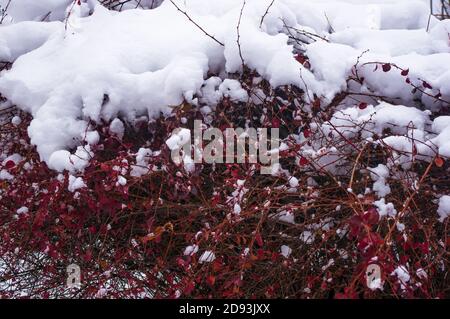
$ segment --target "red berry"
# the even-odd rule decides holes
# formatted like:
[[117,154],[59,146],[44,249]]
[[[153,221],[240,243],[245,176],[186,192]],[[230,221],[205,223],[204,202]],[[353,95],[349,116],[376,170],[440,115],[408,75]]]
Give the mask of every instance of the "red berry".
[[367,108],[368,104],[364,102],[363,102],[359,104],[359,108],[362,110]]

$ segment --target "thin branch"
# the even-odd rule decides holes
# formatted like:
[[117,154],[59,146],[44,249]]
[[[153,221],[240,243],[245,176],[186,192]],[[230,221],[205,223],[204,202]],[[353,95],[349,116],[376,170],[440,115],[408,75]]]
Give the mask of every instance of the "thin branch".
[[266,11],[262,17],[260,21],[260,23],[259,27],[261,28],[265,18],[269,12],[270,9],[273,5],[275,1],[276,0],[272,0],[272,1],[267,8]]
[[180,12],[187,17],[190,22],[191,22],[205,34],[217,43],[222,46],[224,46],[224,44],[211,35],[206,31],[189,16],[186,12],[182,10],[175,4],[173,0],[170,0],[170,1],[177,9]]
[[240,11],[240,14],[237,27],[237,42],[239,53],[240,58],[242,63],[242,68],[244,72],[244,70],[245,62],[243,57],[242,52],[240,41],[240,28],[243,12],[244,9],[246,4],[246,0],[244,0],[243,3],[242,7]]
[[5,7],[3,11],[2,16],[0,20],[0,24],[2,24],[4,20],[7,15],[7,11],[10,5],[12,0],[9,0]]

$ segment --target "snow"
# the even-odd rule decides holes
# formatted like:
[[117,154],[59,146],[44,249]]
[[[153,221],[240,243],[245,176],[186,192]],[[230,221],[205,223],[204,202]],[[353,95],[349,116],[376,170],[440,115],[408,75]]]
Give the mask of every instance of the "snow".
[[122,176],[118,176],[117,184],[121,186],[125,186],[127,184],[127,180],[126,178]]
[[[366,129],[363,133],[363,138],[371,137],[374,134],[382,135],[385,129],[390,129],[396,135],[402,135],[413,134],[413,132],[417,132],[423,131],[426,125],[429,121],[429,114],[418,109],[400,105],[394,105],[384,102],[376,106],[368,105],[364,110],[357,107],[350,107],[337,112],[330,121],[332,125],[338,128],[343,127],[339,130],[347,137],[354,137],[359,130],[358,126],[365,125]],[[331,125],[325,124],[324,128],[328,133],[332,131]],[[358,125],[355,127],[351,124]]]
[[375,279],[369,283],[369,288],[372,290],[383,289],[383,282],[381,278],[377,278]]
[[[15,153],[3,159],[1,163],[1,166],[5,167],[10,161],[11,164],[11,162],[15,165],[16,165],[23,160],[22,156],[19,154]],[[14,176],[6,169],[0,169],[0,181],[3,180],[13,180],[14,178]]]
[[450,116],[442,116],[437,118],[433,121],[432,128],[433,132],[437,134],[437,136],[431,139],[428,143],[429,145],[438,147],[438,153],[443,156],[450,157]]
[[148,166],[150,157],[154,154],[153,153],[150,149],[144,148],[140,148],[137,153],[136,156],[136,165],[132,165],[131,168],[131,176],[136,177],[140,177],[144,175],[149,172]]
[[439,200],[439,206],[437,211],[439,215],[439,221],[444,222],[445,219],[450,216],[450,196],[446,195],[444,196],[442,196]]
[[[369,105],[362,109],[357,106],[345,107],[335,113],[330,121],[322,125],[322,129],[328,134],[336,135],[336,130],[347,138],[355,138],[360,132],[362,138],[373,142],[375,137],[379,138],[374,142],[389,147],[392,151],[392,161],[390,158],[386,168],[375,168],[377,172],[372,168],[368,168],[375,173],[370,175],[375,182],[375,191],[381,197],[390,193],[385,182],[387,176],[383,176],[390,165],[400,165],[405,169],[410,169],[414,158],[430,161],[438,154],[448,158],[450,154],[450,122],[448,116],[437,117],[432,122],[429,110],[422,111],[416,108],[403,105],[396,105],[384,102],[375,106]],[[391,131],[387,136],[386,130]],[[413,155],[413,148],[417,151]],[[329,162],[332,157],[328,156]],[[325,163],[323,159],[320,160]]]
[[96,131],[88,131],[90,132],[86,132],[85,137],[85,141],[90,145],[94,145],[98,144],[98,143],[100,139],[99,133]]
[[381,198],[380,200],[374,202],[374,205],[378,208],[378,212],[380,216],[381,217],[385,216],[394,217],[397,215],[397,212],[393,203],[390,202],[386,203],[386,199],[385,198]]
[[2,166],[4,166],[9,162],[13,162],[15,166],[16,165],[23,160],[23,157],[19,154],[15,153],[5,158],[2,162]]
[[389,176],[389,170],[386,165],[380,164],[375,168],[370,169],[371,173],[371,177],[375,182],[373,186],[373,190],[376,192],[379,197],[383,197],[387,195],[391,192],[391,188],[389,186],[386,182],[386,180]]
[[395,275],[398,279],[400,283],[402,288],[405,289],[406,284],[410,281],[411,277],[406,267],[401,265],[402,266],[398,266],[391,274],[393,276]]
[[183,158],[183,166],[184,170],[188,173],[190,173],[194,172],[195,168],[195,164],[193,159],[192,159],[190,155],[185,155]]
[[423,268],[419,268],[418,270],[417,268],[416,274],[419,278],[423,279],[427,279],[428,278],[428,274],[427,273]]
[[31,21],[27,21],[18,24],[2,27],[2,31],[0,34],[0,60],[10,62],[14,61],[19,57],[40,47],[46,42],[47,42],[52,35],[59,30],[61,26],[61,22],[43,23]]
[[116,135],[121,141],[123,137],[125,132],[125,128],[123,123],[120,119],[116,118],[111,123],[109,129],[110,132],[115,135]]
[[170,150],[177,150],[182,148],[185,144],[190,143],[191,139],[191,131],[188,129],[181,128],[174,132],[171,137],[167,140],[166,139],[166,143]]
[[239,215],[241,212],[241,207],[237,202],[234,206],[233,210],[234,214]]
[[279,212],[277,215],[279,221],[284,222],[290,224],[295,224],[295,215],[290,211],[282,210],[284,211]]
[[86,187],[86,185],[81,177],[76,177],[72,175],[70,175],[69,178],[68,189],[70,192],[74,192],[82,188]]
[[216,257],[215,256],[214,252],[207,250],[200,256],[199,263],[209,263],[214,261]]
[[[388,182],[390,168],[396,164],[407,170],[414,159],[433,161],[434,156],[450,157],[450,116],[435,116],[431,113],[444,109],[450,98],[450,20],[440,21],[430,16],[429,2],[425,0],[276,0],[246,0],[244,8],[241,0],[213,1],[205,0],[129,1],[122,12],[108,10],[95,0],[83,0],[78,4],[70,0],[16,0],[11,3],[0,31],[0,61],[12,63],[11,69],[0,72],[0,94],[33,117],[28,133],[41,158],[50,168],[60,172],[66,170],[73,175],[85,169],[93,155],[91,148],[101,140],[92,123],[109,123],[109,131],[119,139],[123,138],[126,128],[143,115],[149,118],[170,114],[173,108],[185,101],[198,106],[203,114],[211,113],[224,97],[236,102],[247,102],[250,98],[256,104],[255,93],[239,82],[233,73],[242,71],[243,65],[257,72],[274,87],[292,83],[306,92],[306,99],[316,96],[328,103],[343,90],[386,97],[382,99],[361,97],[368,105],[363,108],[346,100],[321,128],[327,134],[335,135],[336,128],[346,138],[355,138],[363,126],[362,138],[392,148],[392,156],[388,163],[368,168],[375,192],[379,199],[376,203],[381,215],[395,216],[395,207],[384,198],[392,192]],[[332,164],[338,151],[312,145],[304,148],[306,158],[318,158],[318,163],[330,171],[340,163]],[[143,147],[136,155],[136,164],[131,166],[131,175],[137,177],[149,173],[152,151]],[[171,151],[177,151],[191,140],[191,131],[181,128],[167,139],[166,144]],[[186,172],[191,173],[196,169],[192,159],[186,154],[180,159]],[[308,57],[310,68],[295,60],[294,48]],[[346,79],[355,72],[365,81],[362,85]],[[230,201],[232,210],[238,215],[241,210],[240,202]],[[299,187],[297,178],[289,176],[288,183],[291,188]],[[13,179],[7,170],[1,169],[0,179]],[[293,223],[293,213],[278,216]],[[446,208],[439,208],[441,221],[447,216]],[[11,120],[15,126],[23,121],[17,116]],[[185,11],[202,29],[190,21],[181,11]],[[387,63],[391,66],[386,73],[380,65]],[[126,180],[120,176],[117,185],[126,185]],[[293,42],[288,35],[298,38],[303,42]],[[273,173],[283,170],[278,163]],[[7,0],[0,0],[0,6],[5,7]],[[442,100],[432,99],[438,92]],[[413,91],[414,86],[424,89]]]
[[196,245],[191,245],[186,247],[183,253],[183,255],[187,256],[191,256],[198,252],[199,247]]
[[16,126],[20,125],[22,121],[20,117],[18,116],[14,116],[11,121],[12,124]]
[[297,178],[292,176],[292,177],[289,178],[289,183],[290,187],[294,188],[297,187],[298,187],[299,183],[298,179]]
[[[49,21],[54,20],[60,20],[64,18],[67,6],[73,1],[69,0],[38,0],[40,1],[32,0],[12,0],[8,8],[7,14],[4,23],[13,23],[32,20],[41,21],[45,18]],[[0,0],[0,7],[5,8],[9,0]]]
[[0,171],[0,180],[11,180],[15,177],[14,176],[10,174],[7,170],[3,169],[1,170]]
[[106,288],[100,288],[95,295],[95,298],[103,298],[107,295],[108,291],[108,289]]
[[19,215],[21,214],[25,214],[29,212],[29,209],[26,207],[24,206],[22,207],[18,209],[17,209],[16,213]]
[[[11,69],[0,73],[0,93],[34,117],[28,132],[40,155],[50,168],[60,172],[68,169],[68,191],[75,192],[87,186],[84,180],[75,174],[84,169],[93,155],[91,147],[100,142],[100,136],[90,123],[109,123],[109,132],[122,139],[129,124],[142,115],[150,117],[169,114],[173,107],[186,101],[199,106],[204,114],[215,110],[221,99],[227,98],[234,102],[245,102],[254,96],[230,73],[242,71],[242,63],[255,70],[273,86],[294,84],[305,90],[307,97],[318,96],[329,102],[337,93],[349,89],[357,93],[381,95],[386,99],[370,99],[366,108],[357,107],[358,101],[342,103],[335,114],[320,128],[335,137],[336,129],[347,138],[357,138],[359,133],[368,141],[390,146],[392,153],[387,163],[366,167],[373,184],[372,189],[378,198],[374,203],[381,217],[397,217],[396,206],[386,198],[392,191],[388,181],[395,178],[392,169],[396,164],[408,169],[415,158],[432,161],[436,154],[450,158],[450,116],[434,116],[431,111],[445,110],[443,102],[437,102],[421,92],[412,93],[412,88],[397,68],[385,73],[373,62],[392,63],[409,70],[408,79],[419,87],[424,79],[434,87],[423,92],[434,95],[440,92],[445,100],[450,100],[450,21],[428,20],[427,0],[276,0],[261,24],[261,17],[271,0],[247,0],[240,27],[240,49],[236,39],[236,24],[243,1],[175,0],[177,4],[210,33],[217,41],[205,35],[167,1],[157,9],[146,11],[133,9],[133,3],[123,13],[111,12],[91,0],[81,8],[68,6],[71,1],[60,0],[22,1],[24,10],[20,11],[16,1],[10,17],[0,29],[0,61],[13,62]],[[156,152],[142,147],[135,155],[136,161],[131,166],[131,176],[140,177],[152,170],[151,158]],[[228,202],[230,210],[239,216],[245,204],[245,180],[238,180]],[[164,142],[171,151],[177,151],[191,141],[191,130],[180,127]],[[320,164],[331,162],[338,149],[314,145],[304,145],[309,159],[331,152],[319,160]],[[331,219],[304,229],[299,239],[304,245],[313,243],[318,229],[328,230],[334,225]],[[287,37],[284,24],[319,35],[325,39],[303,37],[299,31],[296,36],[307,40],[308,44],[293,44]],[[438,196],[437,214],[441,223],[450,215],[450,196]],[[286,207],[273,214],[279,221],[295,225],[295,213]],[[390,274],[397,277],[403,288],[411,279],[407,265],[398,267]],[[310,58],[311,70],[299,64],[293,56],[294,45]],[[359,58],[358,72],[366,80],[364,85],[349,84],[346,78],[352,73]],[[205,250],[200,256],[199,263],[212,263],[216,257],[213,251]],[[183,256],[194,256],[200,249],[196,243],[183,248]],[[194,172],[195,166],[190,156],[185,155],[182,160],[186,172]],[[287,186],[296,189],[300,180],[287,174]],[[280,254],[288,259],[293,251],[288,245],[281,245]],[[11,160],[16,164],[23,160],[19,154],[1,160],[3,165]],[[380,278],[369,285],[370,289],[382,289],[383,283]],[[0,173],[0,180],[15,178],[4,168]],[[127,186],[128,180],[119,174],[116,186]],[[416,273],[419,278],[427,278],[426,272],[420,268]],[[28,207],[20,207],[16,214],[27,214]],[[11,124],[20,125],[21,118],[12,117]],[[396,221],[397,230],[403,231],[406,225]],[[97,296],[103,297],[108,291],[101,287]],[[65,12],[70,12],[67,24],[63,21]],[[348,192],[358,194],[358,189],[349,187]],[[409,154],[415,146],[417,154]],[[325,270],[335,262],[331,259]],[[44,17],[51,22],[39,22]],[[142,5],[149,6],[149,1],[143,1]],[[338,228],[337,234],[347,232]]]
[[220,85],[218,90],[221,96],[224,97],[230,98],[230,100],[234,102],[238,102],[239,101],[244,102],[248,100],[248,95],[247,91],[244,90],[241,85],[239,81],[229,79],[225,79]]
[[[42,1],[14,0],[7,23],[0,31],[0,60],[14,62],[11,70],[2,72],[0,79],[0,93],[34,117],[28,132],[41,157],[52,169],[74,171],[83,169],[86,165],[72,165],[67,153],[77,148],[84,139],[91,146],[99,141],[95,134],[85,139],[90,122],[112,121],[111,129],[120,139],[123,134],[123,121],[131,122],[140,115],[156,116],[170,113],[172,108],[186,100],[194,104],[201,102],[214,107],[223,96],[235,101],[246,101],[250,96],[239,82],[225,77],[225,72],[241,72],[243,62],[274,85],[294,84],[308,92],[330,100],[349,85],[345,81],[360,55],[360,72],[368,84],[354,89],[364,92],[369,89],[378,94],[400,99],[404,106],[381,103],[355,115],[359,121],[367,120],[373,110],[376,114],[373,119],[377,132],[387,127],[395,129],[411,122],[421,131],[428,120],[427,115],[412,107],[414,99],[419,98],[431,109],[439,109],[442,105],[432,101],[420,92],[413,94],[398,70],[374,72],[372,62],[390,62],[409,69],[413,85],[426,80],[447,99],[450,95],[450,53],[448,37],[449,21],[430,20],[427,0],[373,0],[364,2],[345,0],[276,0],[262,22],[261,17],[267,10],[270,0],[248,0],[242,14],[238,46],[236,27],[243,1],[177,0],[173,2],[213,37],[207,36],[192,23],[168,0],[154,10],[129,9],[119,13],[108,10],[93,0],[82,1],[80,7],[65,0],[48,0]],[[316,34],[328,41],[316,37],[303,47],[313,68],[308,70],[296,61],[293,55],[293,45],[289,40],[283,25]],[[447,130],[429,138],[444,156],[450,155]],[[170,139],[170,146],[175,147],[179,142]],[[141,6],[150,7],[150,1],[144,1]],[[220,75],[207,78],[209,73]],[[353,107],[344,112],[355,112]],[[131,2],[125,9],[134,7]]]
[[292,250],[289,246],[285,245],[282,245],[280,249],[281,253],[285,258],[289,258],[290,254],[291,256]]
[[300,237],[300,238],[304,243],[309,244],[313,243],[314,241],[314,234],[310,231],[306,231],[308,230],[304,231],[303,231]]
[[68,151],[64,150],[60,150],[53,153],[52,154],[48,162],[48,166],[52,169],[59,171],[67,170],[72,173],[78,171],[82,171],[89,163],[90,159],[93,155],[89,145],[85,146],[78,146],[74,154],[72,154]]

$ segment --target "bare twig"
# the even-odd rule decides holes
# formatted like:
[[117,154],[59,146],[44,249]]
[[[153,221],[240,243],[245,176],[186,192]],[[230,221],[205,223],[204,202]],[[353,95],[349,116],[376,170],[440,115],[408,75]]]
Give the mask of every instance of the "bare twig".
[[13,0],[9,0],[4,9],[3,10],[2,15],[0,20],[0,24],[2,24],[4,20],[7,15],[7,11],[12,1]]
[[242,53],[241,45],[240,40],[240,28],[243,12],[244,9],[246,4],[246,0],[244,0],[241,8],[238,22],[237,27],[237,42],[239,53],[240,58],[242,63],[242,68],[244,71],[245,62]]
[[224,46],[224,44],[218,40],[213,36],[206,31],[189,16],[186,11],[181,10],[176,4],[173,0],[170,0],[170,1],[177,9],[180,12],[187,17],[190,22],[191,22],[205,34],[217,43],[222,46]]
[[259,27],[261,28],[265,18],[269,12],[270,9],[273,5],[275,1],[276,0],[272,0],[272,1],[267,8],[264,14],[261,18]]

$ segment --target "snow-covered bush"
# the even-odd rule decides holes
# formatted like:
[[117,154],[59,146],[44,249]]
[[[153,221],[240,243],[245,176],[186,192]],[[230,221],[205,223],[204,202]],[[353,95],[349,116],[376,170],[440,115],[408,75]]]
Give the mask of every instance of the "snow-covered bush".
[[432,13],[434,15],[440,19],[446,19],[450,18],[450,1],[446,0],[430,0],[430,4]]
[[153,9],[159,6],[163,1],[164,0],[124,0],[126,1],[120,0],[100,0],[99,2],[106,7],[110,9],[119,11],[129,9],[134,9],[138,8],[145,9]]
[[[1,111],[0,152],[0,297],[148,297],[152,298],[207,297],[371,298],[384,297],[448,297],[448,199],[450,192],[450,23],[432,18],[428,0],[373,1],[297,0],[210,1],[204,0],[142,1],[141,5],[150,10],[133,9],[137,3],[109,1],[53,1],[48,1],[51,16],[34,8],[25,15],[12,12],[0,30],[0,60],[4,69],[0,75]],[[273,166],[271,175],[260,174],[260,164],[173,163],[171,156],[174,128],[192,129],[194,120],[201,120],[206,128],[280,128],[279,164]],[[82,272],[82,290],[66,288],[67,265],[78,264]],[[380,279],[367,285],[367,268],[374,263],[381,268]]]

